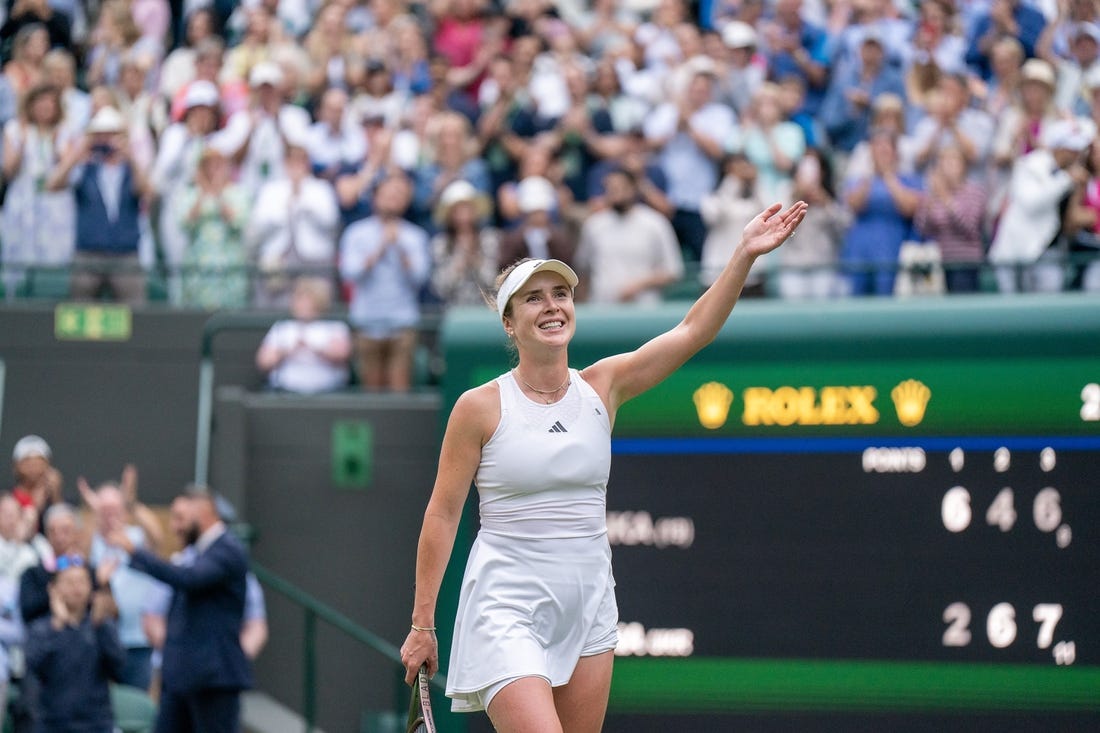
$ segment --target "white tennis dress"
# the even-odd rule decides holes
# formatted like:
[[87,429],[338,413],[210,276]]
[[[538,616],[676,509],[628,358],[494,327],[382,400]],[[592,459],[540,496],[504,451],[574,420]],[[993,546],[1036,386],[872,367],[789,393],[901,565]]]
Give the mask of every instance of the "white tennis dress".
[[553,686],[567,684],[580,657],[611,650],[617,644],[617,610],[606,526],[606,488],[610,467],[610,424],[602,400],[575,370],[570,370],[571,382],[563,399],[550,405],[533,402],[522,393],[510,371],[497,379],[501,403],[500,424],[484,447],[475,480],[479,492],[481,528],[471,550],[462,584],[449,665],[447,690],[454,711],[467,712],[484,709],[479,692],[503,681],[525,676],[542,676]]

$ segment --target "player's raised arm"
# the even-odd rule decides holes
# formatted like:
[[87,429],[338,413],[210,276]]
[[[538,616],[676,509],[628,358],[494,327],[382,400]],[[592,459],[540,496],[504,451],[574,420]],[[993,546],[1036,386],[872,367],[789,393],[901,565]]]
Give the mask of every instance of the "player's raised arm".
[[647,342],[635,351],[606,358],[586,369],[583,376],[608,400],[608,407],[614,412],[621,404],[658,384],[714,339],[729,316],[739,297],[751,267],[757,258],[777,248],[793,233],[805,216],[808,206],[800,200],[783,212],[777,202],[754,218],[744,229],[740,244],[713,285],[704,292],[677,326]]

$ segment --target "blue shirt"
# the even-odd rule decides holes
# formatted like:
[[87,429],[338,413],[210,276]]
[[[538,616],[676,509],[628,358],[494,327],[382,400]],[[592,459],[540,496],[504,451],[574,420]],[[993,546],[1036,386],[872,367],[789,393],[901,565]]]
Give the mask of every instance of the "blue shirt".
[[[680,111],[674,104],[665,104],[654,111],[645,122],[645,135],[649,140],[667,140],[657,156],[657,161],[667,177],[669,200],[679,210],[698,211],[704,197],[713,191],[718,182],[718,163],[706,154],[687,133],[678,129]],[[724,144],[736,127],[736,116],[729,106],[711,102],[692,114],[689,124],[697,134],[704,135],[720,145]]]
[[897,70],[890,66],[884,66],[878,75],[868,82],[861,81],[861,69],[856,66],[850,66],[844,71],[839,71],[833,81],[822,105],[820,113],[821,120],[835,147],[850,153],[857,144],[868,137],[871,115],[871,103],[864,107],[859,107],[850,101],[847,94],[851,89],[860,89],[866,92],[871,101],[886,93],[893,93],[905,100],[906,96],[903,78]]
[[[436,182],[443,171],[436,162],[425,162],[416,169],[413,176],[414,188],[413,200],[409,217],[418,225],[426,229],[431,227],[433,210],[440,192],[436,188]],[[469,183],[479,192],[491,197],[492,191],[492,182],[488,167],[482,159],[474,157],[463,164],[458,178]]]
[[402,330],[415,327],[420,320],[419,295],[430,275],[431,259],[427,233],[422,228],[402,219],[399,223],[396,241],[386,247],[380,258],[367,270],[367,260],[374,257],[383,247],[383,224],[380,218],[373,216],[353,223],[345,230],[340,241],[339,271],[342,279],[354,288],[348,312],[350,322],[370,338],[389,338]]
[[[1036,44],[1046,24],[1045,16],[1026,2],[1018,2],[1013,11],[1013,17],[1018,27],[1016,39],[1022,44],[1026,58],[1034,57]],[[990,58],[980,50],[979,45],[982,38],[990,29],[992,25],[991,15],[987,13],[978,18],[975,22],[970,35],[965,60],[972,70],[987,81],[992,77]]]
[[[793,55],[785,51],[776,51],[768,54],[769,77],[778,81],[794,76],[804,81],[806,93],[801,112],[813,114],[819,109],[825,93],[825,87],[814,86]],[[812,24],[803,22],[799,31],[799,43],[813,62],[827,68],[830,66],[829,37],[825,31]]]
[[[872,180],[870,191],[864,209],[856,214],[846,235],[842,255],[843,262],[881,263],[896,262],[902,244],[911,234],[912,220],[904,216],[898,209],[883,179],[876,175]],[[905,187],[916,190],[922,190],[922,179],[915,174],[902,174],[898,178]],[[858,186],[860,182],[853,182],[848,189]]]
[[[114,559],[120,562],[110,581],[111,590],[119,611],[118,633],[123,646],[127,648],[142,648],[151,646],[140,623],[146,597],[160,588],[170,591],[167,587],[146,574],[133,570],[129,565],[129,554],[107,544],[98,533],[92,537],[89,562],[96,567],[108,559]],[[126,534],[135,547],[146,547],[145,533],[137,526],[127,526]]]

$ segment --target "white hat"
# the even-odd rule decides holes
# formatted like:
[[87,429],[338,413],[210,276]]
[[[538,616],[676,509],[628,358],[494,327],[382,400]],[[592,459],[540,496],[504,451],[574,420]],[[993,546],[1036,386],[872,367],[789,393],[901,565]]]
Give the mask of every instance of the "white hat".
[[459,203],[466,202],[473,204],[478,219],[483,219],[491,213],[491,205],[487,196],[478,190],[470,183],[464,180],[456,180],[449,184],[443,191],[434,213],[434,217],[438,223],[444,223],[449,215],[453,206]]
[[717,76],[718,68],[714,59],[709,56],[700,54],[692,57],[685,62],[685,67],[692,77],[699,75]]
[[1052,89],[1056,86],[1056,77],[1054,69],[1049,63],[1041,59],[1035,58],[1027,60],[1021,67],[1021,81],[1036,81],[1041,83]]
[[219,104],[220,96],[217,87],[211,82],[204,80],[195,80],[188,87],[184,96],[184,106],[185,110],[189,110],[194,107],[217,107]]
[[539,258],[522,262],[513,269],[504,280],[497,295],[497,304],[498,314],[503,317],[506,308],[511,297],[536,273],[546,271],[557,273],[563,277],[570,288],[575,288],[580,280],[572,268],[562,261],[555,259],[543,260]]
[[552,183],[545,178],[538,176],[530,176],[519,182],[516,192],[518,205],[521,212],[527,214],[537,211],[553,211],[556,207],[556,191]]
[[870,42],[876,43],[881,47],[886,47],[885,38],[882,29],[876,26],[870,26],[864,32],[861,41],[861,45]]
[[31,434],[23,437],[15,444],[13,452],[13,462],[18,462],[31,457],[42,457],[49,461],[52,455],[50,448],[44,439],[39,436]]
[[1088,36],[1100,44],[1100,26],[1091,22],[1082,22],[1075,25],[1073,30],[1072,37],[1075,40],[1083,36]]
[[1080,152],[1086,149],[1093,141],[1096,135],[1096,129],[1090,121],[1079,118],[1060,119],[1043,126],[1041,134],[1041,139],[1043,146],[1050,150],[1063,149]]
[[733,20],[724,25],[721,32],[721,38],[725,45],[731,49],[756,47],[758,41],[755,29],[750,25],[742,21]]
[[249,75],[249,86],[255,88],[266,84],[274,86],[279,86],[283,83],[284,77],[281,68],[276,64],[272,62],[262,62],[253,67]]
[[124,131],[124,121],[122,115],[113,107],[104,107],[97,111],[88,124],[87,132],[92,133],[116,133]]

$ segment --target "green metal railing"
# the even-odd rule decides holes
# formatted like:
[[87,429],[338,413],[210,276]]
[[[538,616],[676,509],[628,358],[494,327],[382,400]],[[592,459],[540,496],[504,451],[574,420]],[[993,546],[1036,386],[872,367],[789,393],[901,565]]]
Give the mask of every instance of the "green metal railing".
[[[70,280],[74,265],[48,266],[31,263],[5,263],[0,266],[0,297],[7,300],[62,301],[69,298]],[[953,270],[977,268],[980,275],[980,289],[984,292],[997,292],[994,270],[1007,265],[996,265],[983,259],[974,261],[913,263],[885,262],[856,263],[844,262],[808,267],[784,266],[773,260],[765,270],[770,277],[783,271],[804,273],[830,271],[840,278],[849,275],[885,272],[923,274],[933,270],[948,272]],[[160,267],[140,270],[146,274],[147,299],[153,303],[164,303],[171,307],[197,308],[199,304],[182,305],[168,284],[178,282],[183,278],[207,274],[214,280],[229,277],[242,277],[253,285],[265,278],[265,273],[254,265],[244,265],[237,267],[208,269],[196,266]],[[1076,289],[1074,282],[1088,265],[1100,261],[1100,249],[1063,252],[1060,260],[1049,264],[1058,264],[1063,267],[1065,278],[1062,289]],[[701,267],[699,262],[686,261],[682,277],[665,288],[665,299],[694,299],[703,289],[700,279]],[[293,269],[287,274],[313,274],[335,281],[338,275],[333,267],[307,267]],[[1037,263],[1031,262],[1007,264],[1021,274]],[[4,287],[5,270],[18,273],[18,282]],[[771,297],[780,297],[770,278],[765,293]],[[116,268],[125,271],[135,269],[130,267]],[[845,297],[839,292],[832,297]]]
[[[294,584],[253,561],[250,568],[261,583],[301,607],[304,612],[302,705],[306,733],[314,731],[317,715],[316,635],[318,620],[323,621],[352,639],[372,649],[396,665],[395,674],[399,669],[401,678],[405,674],[398,647],[363,627],[330,606],[320,601]],[[431,681],[431,685],[442,692],[446,690],[446,676],[438,672]],[[401,714],[400,706],[395,705],[395,710]]]

